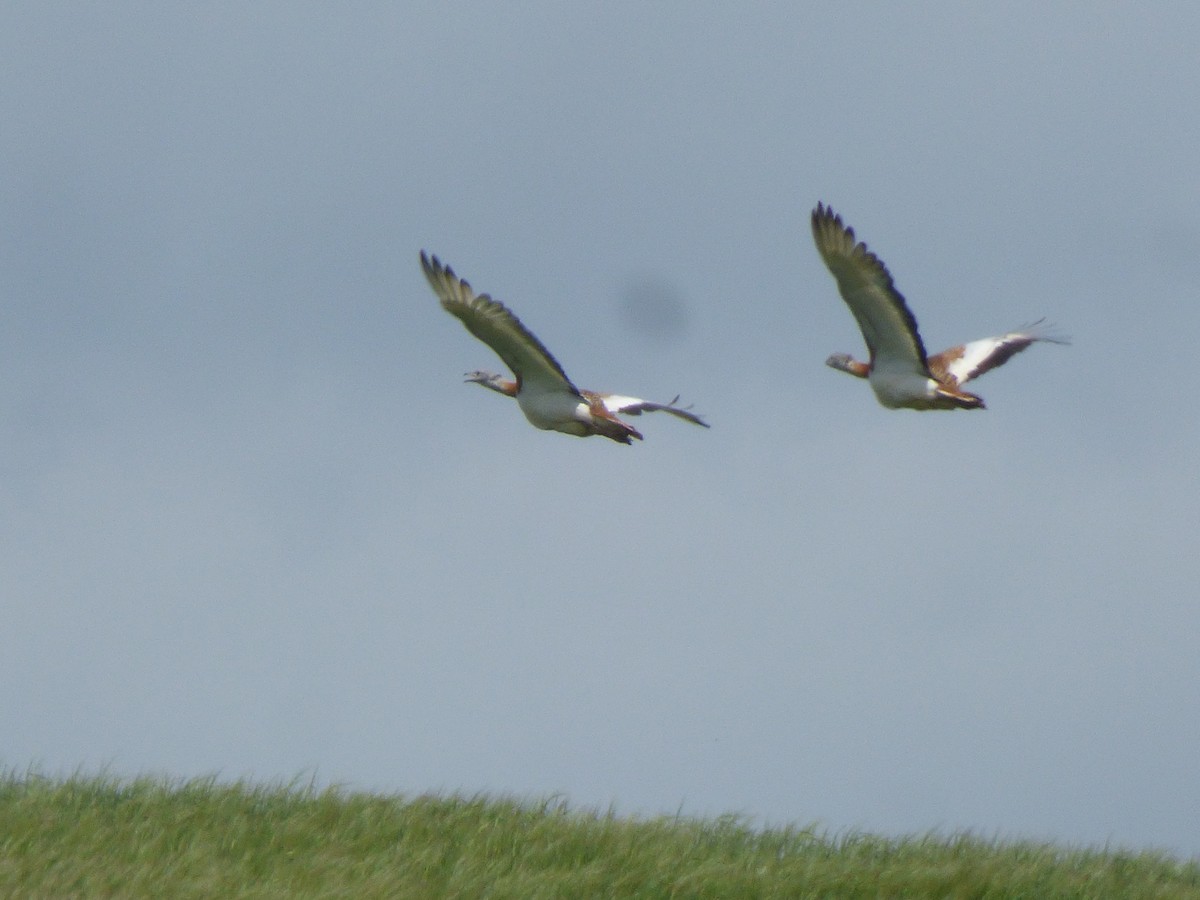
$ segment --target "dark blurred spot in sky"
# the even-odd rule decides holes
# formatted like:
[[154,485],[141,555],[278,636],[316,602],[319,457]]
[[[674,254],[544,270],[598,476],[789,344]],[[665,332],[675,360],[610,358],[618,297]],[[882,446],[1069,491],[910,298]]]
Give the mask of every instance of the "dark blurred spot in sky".
[[625,329],[649,340],[662,344],[674,343],[683,338],[689,324],[687,306],[682,293],[663,277],[652,274],[642,274],[629,277],[621,292],[617,308],[620,322]]

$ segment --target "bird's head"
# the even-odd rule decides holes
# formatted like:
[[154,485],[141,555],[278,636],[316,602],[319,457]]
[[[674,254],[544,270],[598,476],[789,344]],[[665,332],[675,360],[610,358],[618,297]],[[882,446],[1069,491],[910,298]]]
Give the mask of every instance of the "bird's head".
[[478,370],[464,374],[464,383],[477,383],[494,391],[515,397],[516,389],[515,382],[508,381],[499,374]]

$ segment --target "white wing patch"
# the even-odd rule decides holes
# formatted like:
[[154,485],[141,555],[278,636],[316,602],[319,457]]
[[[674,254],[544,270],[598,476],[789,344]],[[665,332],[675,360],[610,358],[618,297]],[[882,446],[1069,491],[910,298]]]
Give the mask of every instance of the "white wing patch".
[[1040,321],[1001,336],[975,340],[936,355],[929,360],[931,370],[937,376],[943,376],[957,385],[961,385],[1005,363],[1012,357],[1036,342],[1068,344],[1068,339],[1047,333]]
[[[631,397],[613,394],[601,395],[601,399],[605,407],[612,413],[620,413],[629,411],[633,407],[639,407],[646,402],[638,398]],[[638,409],[631,414],[636,414],[642,410]]]
[[609,412],[614,414],[639,415],[645,412],[663,411],[685,420],[704,427],[710,427],[701,417],[691,412],[689,407],[680,407],[675,405],[679,399],[677,395],[670,403],[662,404],[631,397],[613,394],[598,395],[601,402]]

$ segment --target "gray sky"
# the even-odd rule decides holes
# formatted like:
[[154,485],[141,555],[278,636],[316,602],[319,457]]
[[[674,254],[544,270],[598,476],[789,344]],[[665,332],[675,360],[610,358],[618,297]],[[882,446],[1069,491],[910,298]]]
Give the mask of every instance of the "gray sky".
[[[1200,10],[1193,4],[924,4],[915,9],[794,4],[429,4],[6,5],[0,16],[0,586],[4,623],[0,763],[18,769],[292,779],[409,793],[433,790],[545,796],[632,813],[742,813],[756,821],[905,833],[930,829],[1199,852],[1200,420],[1192,349],[1200,323],[1200,122],[1194,114]],[[822,365],[830,351],[862,352],[862,340],[810,242],[808,212],[830,202],[889,265],[932,350],[1049,316],[1074,346],[1037,346],[979,382],[985,413],[887,412],[863,384]],[[460,378],[499,361],[439,307],[417,264],[424,247],[517,311],[581,386],[694,403],[710,432],[660,415],[639,421],[647,441],[632,447],[533,430],[513,404]]]

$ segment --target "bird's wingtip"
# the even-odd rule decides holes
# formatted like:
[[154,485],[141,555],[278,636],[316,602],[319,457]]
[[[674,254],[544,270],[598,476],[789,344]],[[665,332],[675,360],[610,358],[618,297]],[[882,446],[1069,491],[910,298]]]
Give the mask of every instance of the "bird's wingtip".
[[1057,323],[1049,322],[1043,317],[1019,327],[1018,333],[1027,335],[1038,341],[1053,343],[1063,345],[1071,345],[1071,336],[1059,333]]

